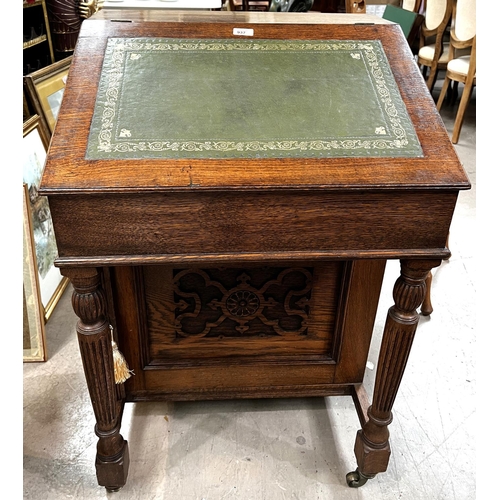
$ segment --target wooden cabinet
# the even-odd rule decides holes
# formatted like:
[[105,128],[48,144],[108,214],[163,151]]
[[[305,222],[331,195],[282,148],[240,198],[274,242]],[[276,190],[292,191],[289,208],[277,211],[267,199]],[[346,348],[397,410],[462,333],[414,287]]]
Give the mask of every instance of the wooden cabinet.
[[[139,401],[342,395],[352,397],[361,423],[353,446],[358,469],[346,476],[349,486],[357,487],[387,468],[390,454],[389,433],[393,406],[411,348],[430,270],[450,255],[446,242],[458,194],[471,187],[399,26],[366,14],[366,24],[346,23],[342,16],[277,13],[266,22],[256,13],[108,12],[104,9],[83,23],[44,171],[40,193],[49,197],[59,256],[56,264],[73,285],[72,305],[79,320],[76,327],[88,388],[96,419],[97,448],[96,469],[98,483],[113,491],[125,485],[130,461],[127,442],[119,432],[124,404]],[[386,260],[400,259],[401,273],[393,289],[394,304],[387,314],[371,402],[361,386]],[[135,374],[122,384],[113,371],[114,342]]]
[[46,0],[39,0],[29,3],[25,0],[23,4],[23,74],[27,74],[44,67],[54,62],[54,55],[46,5]]

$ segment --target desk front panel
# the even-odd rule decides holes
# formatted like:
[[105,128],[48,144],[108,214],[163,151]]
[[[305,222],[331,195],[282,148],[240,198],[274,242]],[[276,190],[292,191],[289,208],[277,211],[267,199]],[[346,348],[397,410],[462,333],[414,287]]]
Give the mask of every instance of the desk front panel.
[[228,264],[224,266],[207,263],[203,266],[122,266],[109,269],[105,272],[112,302],[112,317],[121,349],[135,374],[125,385],[129,400],[169,397],[175,399],[273,396],[280,387],[284,394],[313,395],[320,390],[326,393],[347,393],[349,385],[362,382],[385,265],[385,261],[373,261],[297,262],[257,262],[243,266]]
[[457,196],[457,192],[389,192],[373,193],[360,191],[348,192],[239,192],[213,193],[194,191],[190,192],[119,195],[77,195],[50,198],[60,257],[98,259],[143,256],[146,261],[156,256],[171,257],[213,254],[259,254],[287,252],[311,255],[315,252],[362,252],[383,258],[391,251],[398,250],[401,256],[412,251],[429,252],[444,251]]

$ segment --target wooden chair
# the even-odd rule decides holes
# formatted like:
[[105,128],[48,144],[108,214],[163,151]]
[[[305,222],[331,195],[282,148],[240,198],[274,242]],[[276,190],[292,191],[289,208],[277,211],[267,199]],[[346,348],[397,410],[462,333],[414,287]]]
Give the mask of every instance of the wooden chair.
[[444,39],[445,34],[451,19],[454,0],[426,0],[426,4],[424,16],[424,21],[421,27],[419,47],[417,60],[422,69],[424,77],[426,76],[427,68],[429,68],[429,74],[426,80],[428,89],[432,91],[439,70],[445,70],[448,60],[448,55],[449,45]]
[[[457,0],[453,13],[454,23],[454,27],[451,32],[450,43],[449,60],[447,64],[445,80],[437,103],[437,109],[440,110],[452,80],[454,82],[455,90],[452,95],[456,98],[458,82],[464,84],[464,87],[456,117],[451,140],[454,145],[458,142],[463,122],[465,112],[471,97],[472,91],[476,83],[476,0]],[[465,55],[461,55],[459,51],[470,50],[470,54]]]
[[[456,0],[452,12],[452,28],[450,36],[449,57],[446,67],[446,77],[437,104],[437,109],[440,109],[448,90],[451,81],[464,83],[465,85],[456,118],[452,136],[452,143],[457,144],[463,121],[463,117],[471,95],[472,89],[475,84],[476,76],[476,0]],[[429,274],[426,280],[426,294],[421,309],[421,314],[428,317],[432,312],[431,293],[432,273]],[[460,55],[458,50],[471,49],[470,55]]]
[[403,9],[408,10],[415,13],[419,13],[422,2],[422,0],[403,0],[401,6]]

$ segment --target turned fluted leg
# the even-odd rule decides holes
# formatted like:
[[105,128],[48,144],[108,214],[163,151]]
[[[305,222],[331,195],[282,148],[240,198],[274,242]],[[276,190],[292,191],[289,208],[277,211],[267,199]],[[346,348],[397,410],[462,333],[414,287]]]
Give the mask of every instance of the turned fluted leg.
[[77,332],[81,355],[88,388],[96,420],[95,432],[98,437],[96,463],[96,472],[99,485],[104,486],[110,491],[114,491],[125,485],[129,464],[128,445],[121,435],[120,430],[123,406],[114,378],[113,359],[110,330],[108,321],[105,295],[102,289],[100,273],[96,268],[75,269],[61,269],[62,274],[70,278],[74,289],[72,300],[73,309],[78,317]]
[[368,409],[368,420],[357,433],[354,451],[359,469],[347,475],[347,481],[350,487],[358,487],[377,474],[386,471],[390,455],[389,436],[388,427],[392,420],[392,409],[408,358],[419,318],[417,311],[423,300],[426,292],[426,280],[431,269],[439,265],[441,260],[401,260],[401,274],[394,287],[393,296],[395,303],[388,311],[379,357],[372,404]]

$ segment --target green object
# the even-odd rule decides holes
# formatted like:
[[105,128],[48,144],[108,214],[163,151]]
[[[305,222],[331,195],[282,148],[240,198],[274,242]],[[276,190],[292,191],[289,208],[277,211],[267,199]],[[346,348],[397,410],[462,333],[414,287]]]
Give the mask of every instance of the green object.
[[382,16],[382,18],[396,23],[400,25],[405,36],[408,39],[412,30],[418,15],[418,14],[408,10],[391,5],[387,5]]
[[324,157],[422,156],[422,150],[379,41],[334,41],[226,40],[145,38],[108,40],[88,144],[86,159],[179,158],[277,158],[287,157],[318,158]]

